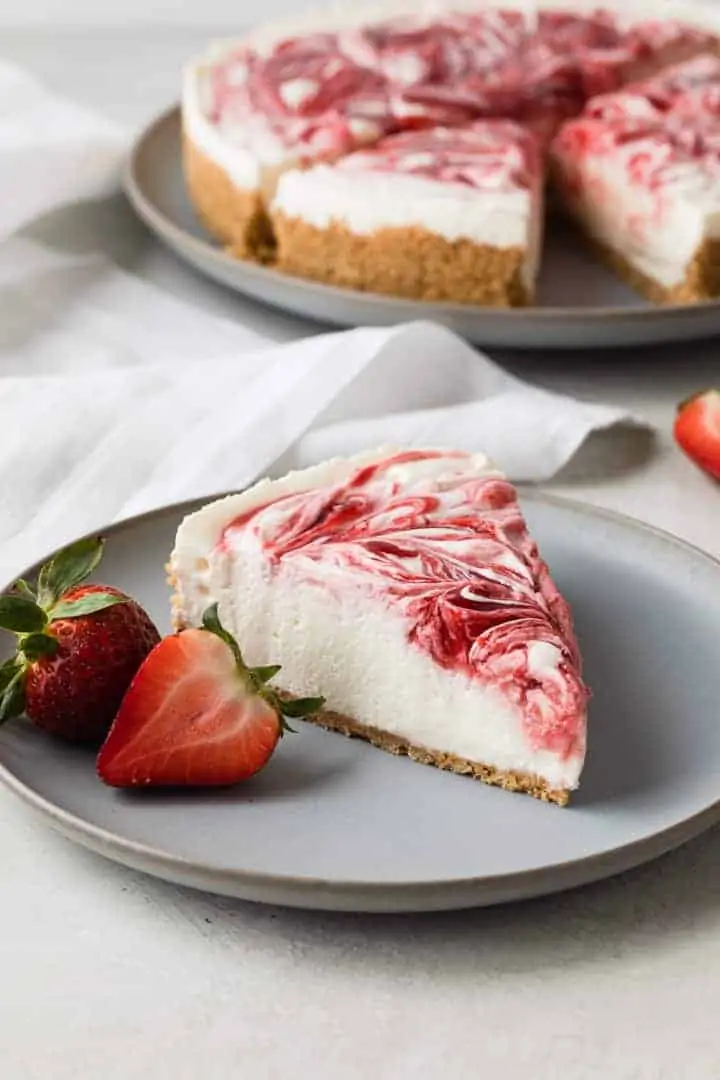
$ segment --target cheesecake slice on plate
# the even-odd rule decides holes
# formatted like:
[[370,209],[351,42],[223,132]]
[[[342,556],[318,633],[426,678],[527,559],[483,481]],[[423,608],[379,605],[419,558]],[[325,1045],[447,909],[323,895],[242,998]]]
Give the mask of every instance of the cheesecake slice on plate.
[[183,520],[170,561],[175,627],[199,626],[205,609],[217,602],[222,623],[235,636],[249,665],[282,664],[275,681],[290,696],[323,695],[327,706],[313,721],[389,751],[563,805],[578,783],[585,756],[586,696],[569,609],[553,582],[523,519],[513,487],[483,455],[452,451],[383,449],[305,469],[211,503]]
[[659,303],[684,303],[708,300],[720,297],[720,58],[708,54],[676,66],[652,78],[591,101],[582,116],[562,127],[551,147],[551,172],[565,210],[576,219],[603,259],[642,294]]
[[528,129],[507,120],[479,120],[462,128],[438,127],[388,136],[371,148],[351,154],[334,163],[284,173],[270,212],[277,243],[277,267],[290,273],[345,287],[430,301],[450,301],[491,306],[516,306],[533,302],[541,242],[543,169],[539,139]]

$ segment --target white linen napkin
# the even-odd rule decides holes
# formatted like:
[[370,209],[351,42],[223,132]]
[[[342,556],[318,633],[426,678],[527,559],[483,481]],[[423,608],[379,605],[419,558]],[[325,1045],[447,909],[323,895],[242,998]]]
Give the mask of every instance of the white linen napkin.
[[50,93],[33,78],[14,65],[0,62],[0,239],[40,214],[60,204],[90,198],[99,198],[116,188],[119,165],[127,143],[126,137],[118,127],[87,110]]
[[[15,235],[0,244],[0,583],[69,539],[123,517],[175,501],[241,487],[263,472],[298,467],[325,457],[389,442],[483,449],[516,480],[546,481],[564,465],[593,431],[634,421],[618,409],[583,403],[522,384],[446,330],[427,322],[319,335],[285,345],[270,345],[251,331],[184,304],[118,269],[101,256],[69,256]],[[123,143],[118,132],[86,111],[60,102],[30,80],[0,65],[0,85],[11,88],[0,115],[0,232],[10,233],[34,215],[61,203],[108,192]],[[29,183],[32,174],[49,173],[47,186]],[[30,117],[35,131],[31,140],[24,130]],[[49,150],[54,169],[42,168]]]

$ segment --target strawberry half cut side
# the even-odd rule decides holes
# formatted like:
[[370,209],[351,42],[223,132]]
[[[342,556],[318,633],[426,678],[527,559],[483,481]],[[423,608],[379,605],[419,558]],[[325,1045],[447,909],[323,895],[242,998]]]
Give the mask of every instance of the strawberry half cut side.
[[135,601],[114,587],[83,583],[101,561],[104,541],[97,537],[80,540],[60,552],[41,568],[34,583],[19,579],[8,594],[0,597],[0,627],[16,635],[16,654],[0,667],[0,723],[25,713],[39,726],[71,741],[99,744],[106,734],[129,683],[146,655],[159,639],[159,633],[149,617]]
[[158,786],[230,786],[255,774],[267,763],[284,731],[289,730],[285,717],[304,717],[322,708],[324,698],[285,700],[268,685],[280,669],[277,665],[250,668],[244,661],[237,643],[220,622],[216,604],[204,613],[202,627],[184,630],[162,640],[147,657],[127,692],[97,762],[97,773],[105,783],[115,787]]

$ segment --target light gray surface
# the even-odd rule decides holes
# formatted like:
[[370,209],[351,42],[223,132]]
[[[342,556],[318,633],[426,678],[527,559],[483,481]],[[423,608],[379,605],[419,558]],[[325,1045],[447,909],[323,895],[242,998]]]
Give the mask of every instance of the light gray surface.
[[[165,25],[170,28],[197,25],[206,25],[209,21],[235,23],[248,23],[258,16],[258,8],[254,0],[204,0],[203,6],[181,4],[176,0],[153,0],[152,5],[145,0],[124,0],[121,12],[124,24],[140,25]],[[97,4],[97,0],[26,0],[22,3],[8,4],[2,10],[3,19],[16,26],[32,25],[41,27],[49,25],[84,27],[87,23],[115,27],[119,20],[120,10],[114,5]],[[263,0],[262,14],[265,19],[292,15],[304,9],[306,0]],[[354,0],[335,0],[337,6],[351,6]]]
[[[572,605],[593,698],[589,727],[589,753],[580,790],[566,811],[378,751],[366,744],[300,724],[296,736],[284,739],[267,769],[249,783],[218,793],[124,794],[105,788],[95,776],[94,755],[45,738],[28,725],[16,724],[0,729],[0,777],[66,835],[126,864],[177,882],[247,899],[330,910],[398,912],[448,909],[520,899],[595,880],[645,861],[694,836],[720,816],[720,727],[717,723],[720,677],[714,638],[720,621],[720,564],[686,546],[625,519],[538,495],[524,502],[529,522],[559,586]],[[165,632],[169,629],[167,592],[161,568],[187,506],[110,529],[101,579],[135,596]]]
[[[201,1074],[217,1079],[399,1080],[477,1080],[478,1075],[507,1080],[718,1080],[720,1040],[714,1003],[720,995],[720,865],[717,829],[648,866],[595,886],[528,903],[463,913],[410,917],[333,915],[268,908],[188,891],[118,867],[64,840],[33,818],[15,797],[0,789],[0,846],[3,851],[0,1008],[0,1073],[9,1080],[194,1080]],[[675,451],[669,433],[677,400],[718,378],[718,344],[703,345],[575,354],[492,352],[518,374],[549,388],[641,411],[659,428],[655,453],[640,459],[621,452],[613,469],[575,469],[552,489],[646,518],[720,555],[720,500],[716,486]],[[193,30],[0,32],[0,52],[26,65],[54,87],[137,129],[176,100],[179,64],[220,27]],[[158,246],[119,199],[111,205],[58,215],[34,231],[72,248],[101,248],[122,265],[188,300],[284,341],[313,328],[243,300],[193,273]]]
[[215,245],[198,221],[186,192],[181,163],[181,117],[176,108],[154,120],[134,147],[125,174],[125,189],[137,212],[162,241],[193,266],[220,283],[281,310],[336,326],[391,325],[424,317],[439,322],[477,345],[534,349],[572,349],[599,348],[693,340],[720,331],[720,302],[660,307],[647,303],[584,251],[572,229],[556,219],[547,224],[536,306],[509,311],[468,305],[423,303],[327,286],[234,258]]

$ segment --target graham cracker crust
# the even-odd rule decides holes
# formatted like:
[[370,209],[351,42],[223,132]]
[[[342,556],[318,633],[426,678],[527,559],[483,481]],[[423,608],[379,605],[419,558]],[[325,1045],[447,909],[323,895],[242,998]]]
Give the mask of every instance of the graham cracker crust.
[[337,221],[326,228],[318,228],[300,219],[276,213],[271,215],[277,241],[276,267],[286,273],[342,287],[427,301],[442,301],[498,307],[525,306],[533,299],[523,279],[522,270],[526,252],[521,246],[502,249],[477,244],[466,238],[450,241],[420,227],[382,228],[369,235],[356,234]]
[[396,755],[406,755],[417,762],[470,777],[492,786],[497,786],[509,791],[527,794],[539,800],[561,806],[566,806],[570,796],[569,790],[551,788],[546,781],[535,775],[500,769],[461,758],[456,755],[433,750],[414,744],[404,738],[361,724],[354,720],[330,710],[322,710],[312,716],[304,718],[310,723],[352,737],[363,739],[378,748]]
[[273,246],[272,228],[259,190],[242,189],[233,183],[227,172],[200,151],[187,135],[183,132],[183,169],[189,195],[197,213],[206,229],[223,244],[228,253],[237,258],[267,261],[268,252]]
[[642,296],[659,305],[690,304],[716,299],[720,296],[720,239],[707,239],[702,242],[689,266],[684,280],[677,285],[667,288],[632,265],[624,255],[585,231],[581,222],[576,222],[586,245],[595,257]]

